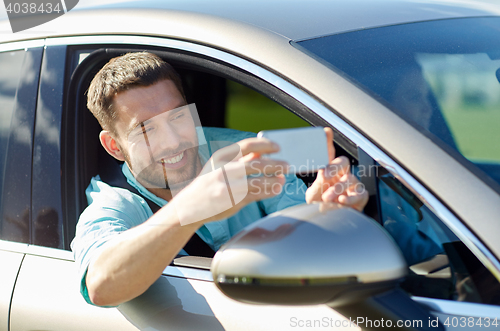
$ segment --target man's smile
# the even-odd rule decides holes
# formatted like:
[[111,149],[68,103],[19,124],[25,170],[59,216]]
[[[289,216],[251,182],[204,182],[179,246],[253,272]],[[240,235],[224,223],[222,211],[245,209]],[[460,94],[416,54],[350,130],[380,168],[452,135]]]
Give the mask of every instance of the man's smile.
[[182,167],[187,162],[187,158],[184,157],[186,151],[182,151],[182,152],[176,154],[172,156],[160,158],[160,162],[164,167],[172,169],[176,169]]
[[167,159],[168,158],[163,158],[161,159],[161,163],[163,163],[174,164],[178,162],[182,159],[184,155],[184,151],[177,155]]

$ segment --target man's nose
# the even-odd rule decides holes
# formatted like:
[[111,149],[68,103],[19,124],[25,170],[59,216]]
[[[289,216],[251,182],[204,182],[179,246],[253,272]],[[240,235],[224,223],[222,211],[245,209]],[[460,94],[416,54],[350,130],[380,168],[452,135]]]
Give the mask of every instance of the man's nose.
[[165,122],[158,128],[162,131],[159,132],[159,138],[157,143],[158,147],[163,150],[167,150],[174,151],[178,148],[181,142],[180,136],[178,132],[178,128],[170,122]]

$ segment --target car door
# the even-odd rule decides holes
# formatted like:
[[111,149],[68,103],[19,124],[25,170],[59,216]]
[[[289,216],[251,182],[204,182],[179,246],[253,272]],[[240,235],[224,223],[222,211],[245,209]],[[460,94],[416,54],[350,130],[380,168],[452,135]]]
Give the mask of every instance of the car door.
[[36,95],[42,49],[39,43],[17,43],[9,45],[2,45],[0,49],[0,164],[0,258],[2,265],[2,270],[0,274],[0,328],[9,330],[9,316],[13,291],[17,276],[24,257],[23,251],[28,241],[31,169],[33,125],[35,108],[34,99]]
[[[64,41],[73,44],[69,49],[69,60],[74,68],[68,92],[72,99],[66,106],[77,111],[68,115],[74,117],[66,123],[76,125],[65,130],[73,137],[67,137],[67,141],[74,141],[77,148],[65,151],[68,155],[73,155],[77,161],[66,169],[66,178],[78,185],[78,189],[68,192],[68,208],[76,219],[86,204],[84,191],[91,177],[106,169],[114,160],[103,150],[98,141],[99,126],[86,107],[85,92],[91,79],[98,69],[111,58],[130,51],[148,50],[156,53],[166,59],[179,70],[187,84],[186,93],[197,105],[202,123],[211,126],[222,126],[224,122],[218,122],[221,116],[220,110],[228,100],[229,105],[225,118],[231,128],[255,132],[259,129],[266,129],[310,125],[311,123],[300,118],[271,100],[262,93],[251,91],[248,86],[278,90],[258,77],[253,76],[242,70],[235,70],[229,63],[221,67],[217,58],[204,59],[204,54],[192,50],[197,46],[185,42],[190,54],[185,54],[174,47],[177,42],[159,38],[145,38],[141,44],[134,37],[128,45],[126,38],[117,43],[111,38],[85,39],[75,37]],[[347,328],[356,329],[356,325],[351,325],[340,315],[326,306],[305,307],[258,306],[237,302],[223,295],[214,284],[209,268],[211,259],[197,258],[192,260],[178,259],[165,269],[164,275],[141,296],[119,306],[117,310],[140,329],[156,329],[257,330],[293,330],[320,321],[326,329],[335,329],[335,322],[347,324]],[[255,100],[264,114],[273,113],[273,117],[282,121],[266,122],[266,118],[255,117],[253,113],[236,105],[247,105]],[[149,47],[150,43],[164,47]],[[276,93],[275,97],[288,97]],[[303,117],[312,116],[304,112]],[[225,92],[230,94],[226,100]],[[190,96],[193,90],[198,92]]]
[[[448,209],[392,158],[355,128],[340,117],[334,111],[307,94],[304,90],[258,65],[223,51],[182,41],[147,37],[135,38],[102,36],[89,39],[75,37],[50,41],[54,46],[63,43],[72,45],[69,51],[74,68],[79,63],[69,84],[66,125],[66,131],[75,135],[66,137],[64,177],[73,190],[66,191],[68,217],[76,220],[86,203],[82,193],[91,175],[96,173],[105,161],[95,139],[85,139],[82,133],[96,133],[99,129],[85,108],[84,91],[94,73],[111,57],[124,52],[145,49],[155,52],[183,69],[205,72],[241,83],[276,101],[298,115],[310,125],[327,125],[333,127],[336,132],[337,153],[347,155],[356,166],[370,162],[394,177],[400,182],[395,187],[404,187],[411,192],[419,192],[417,200],[432,212],[455,236],[453,240],[464,243],[467,251],[479,256],[478,261],[484,264],[483,248],[469,242],[475,236],[466,230]],[[179,327],[196,328],[202,325],[215,329],[290,329],[314,327],[355,327],[328,306],[303,307],[256,306],[236,302],[223,296],[216,288],[207,267],[210,261],[198,260],[178,260],[166,268],[163,276],[143,295],[117,308],[121,313],[136,326],[142,329],[153,327],[160,329],[174,325]],[[449,308],[473,305],[490,308],[479,317],[494,319],[498,311],[495,307],[481,303],[467,303],[429,297],[416,291],[413,299],[437,315],[444,314],[461,318],[463,310]],[[377,186],[381,179],[374,186],[375,211],[366,211],[381,221],[381,200]],[[415,198],[407,202],[404,198],[391,207],[414,210]],[[381,107],[377,101],[364,96],[364,106]],[[336,82],[338,88],[354,88],[343,81]],[[230,313],[241,307],[242,314]],[[74,114],[69,109],[78,110]],[[405,195],[395,192],[396,196]]]
[[[381,187],[373,184],[373,195],[378,193],[382,223],[404,212],[404,219],[416,229],[437,225],[434,238],[448,258],[456,297],[445,300],[438,293],[414,294],[428,299],[414,298],[420,302],[429,302],[429,307],[446,317],[443,322],[450,328],[471,327],[479,329],[486,318],[490,326],[498,317],[496,294],[499,277],[498,254],[495,237],[487,238],[498,232],[496,219],[498,214],[497,139],[488,137],[489,132],[497,132],[498,105],[497,100],[499,85],[494,73],[499,69],[491,46],[496,47],[498,17],[473,19],[429,21],[362,30],[296,42],[299,46],[328,62],[332,70],[354,83],[363,91],[376,99],[404,121],[394,122],[381,112],[377,103],[366,104],[351,108],[351,112],[365,112],[364,116],[374,123],[370,126],[364,125],[363,134],[373,141],[384,153],[373,151],[368,142],[356,144],[391,174],[380,174]],[[417,275],[411,275],[415,286],[430,289],[432,282],[441,283],[448,268],[434,269],[435,275],[425,274],[426,282],[417,284],[424,271],[419,264]],[[359,118],[354,123],[361,127],[363,120]],[[430,214],[434,215],[429,223],[424,221]],[[396,192],[397,197],[389,198],[387,194]],[[447,285],[442,283],[439,288],[446,291]],[[480,293],[484,285],[489,293]],[[342,45],[342,52],[333,52]],[[464,50],[465,43],[472,48]],[[378,128],[383,134],[376,134]],[[433,236],[431,231],[425,234]]]
[[456,221],[436,216],[446,214],[446,210],[431,210],[426,202],[434,199],[430,194],[420,195],[415,194],[416,182],[414,187],[408,186],[369,156],[359,148],[360,162],[356,168],[360,177],[370,189],[371,197],[376,203],[367,208],[372,215],[388,232],[394,239],[400,248],[409,266],[409,274],[400,285],[414,300],[427,308],[435,316],[435,320],[421,321],[437,327],[437,320],[449,330],[456,330],[463,328],[478,330],[487,327],[497,328],[500,315],[499,302],[500,284],[495,277],[471,250],[466,244],[473,235]]
[[[11,79],[11,86],[5,82],[1,85],[16,97],[11,129],[2,127],[2,146],[7,152],[1,154],[4,167],[2,198],[2,237],[0,249],[2,260],[2,296],[1,316],[2,328],[8,330],[108,330],[113,329],[136,330],[117,310],[106,310],[87,305],[78,292],[79,284],[76,280],[73,256],[70,250],[63,207],[64,197],[61,192],[61,130],[62,106],[65,71],[65,46],[43,48],[44,41],[34,41],[13,46],[23,48],[19,51],[1,53],[0,56],[9,57],[23,56],[19,79]],[[1,64],[13,69],[1,72],[15,73],[15,63],[10,64],[2,59]],[[12,92],[14,81],[20,81],[16,94]],[[4,133],[9,138],[5,146]],[[2,113],[5,119],[10,115]]]
[[[408,277],[402,286],[416,301],[432,312],[447,329],[469,327],[480,328],[486,324],[496,327],[500,311],[497,307],[498,280],[491,271],[489,252],[462,223],[453,215],[453,211],[439,203],[439,198],[428,191],[399,165],[397,160],[388,156],[359,132],[314,101],[309,100],[300,93],[304,91],[290,87],[287,91],[292,98],[302,101],[310,107],[311,113],[319,114],[331,126],[337,131],[338,142],[342,142],[342,136],[348,137],[337,150],[341,153],[349,154],[353,165],[368,167],[375,166],[379,169],[372,184],[365,172],[358,175],[368,186],[372,185],[374,189],[372,198],[377,206],[377,212],[371,215],[379,220],[393,236],[406,256],[412,277]],[[388,221],[394,221],[400,226],[402,217],[406,222],[416,216],[419,224],[408,224],[415,227],[412,239],[403,231],[394,231]],[[307,118],[297,107],[283,99],[281,101],[292,110]],[[421,262],[433,262],[433,269],[428,270],[429,266]],[[398,220],[394,215],[394,210],[403,215]],[[310,120],[310,124],[321,125],[319,121]],[[421,256],[412,256],[412,250],[417,252]],[[448,291],[446,297],[437,291]],[[280,81],[280,87],[286,86],[286,82]],[[414,321],[418,323],[429,323],[432,321]],[[265,74],[261,73],[260,78],[266,79]],[[261,85],[260,93],[266,93]],[[372,99],[373,107],[378,103]],[[419,249],[428,251],[419,253]],[[368,207],[367,213],[371,212]]]

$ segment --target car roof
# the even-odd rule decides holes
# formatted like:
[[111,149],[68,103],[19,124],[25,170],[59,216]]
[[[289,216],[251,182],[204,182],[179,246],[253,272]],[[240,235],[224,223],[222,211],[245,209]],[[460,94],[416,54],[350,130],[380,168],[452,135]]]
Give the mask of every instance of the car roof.
[[265,0],[220,0],[216,1],[188,0],[163,1],[159,0],[142,0],[99,6],[103,8],[146,8],[178,10],[222,17],[247,23],[275,32],[293,40],[309,38],[329,34],[385,25],[389,25],[416,21],[473,16],[498,15],[500,11],[499,7],[487,2],[483,3],[475,1],[426,1],[404,0],[351,0],[347,1],[315,0],[302,1],[276,0],[271,1]]
[[[381,26],[420,21],[463,17],[496,16],[500,15],[500,7],[492,0],[475,1],[461,0],[359,0],[340,1],[318,0],[299,1],[281,0],[172,0],[168,1],[160,0],[123,1],[109,0],[80,0],[79,4],[65,15],[45,24],[14,34],[1,34],[0,41],[60,35],[80,35],[95,31],[105,33],[130,32],[130,26],[141,26],[140,33],[147,33],[148,21],[152,16],[169,20],[181,15],[189,26],[208,25],[211,21],[226,20],[234,24],[228,33],[234,32],[235,24],[251,26],[277,34],[291,40],[302,40],[330,34]],[[4,12],[4,21],[0,23],[0,31],[9,31],[10,27]],[[79,19],[70,23],[73,17]],[[148,33],[159,34],[152,30]],[[86,22],[86,24],[75,24],[79,22]]]

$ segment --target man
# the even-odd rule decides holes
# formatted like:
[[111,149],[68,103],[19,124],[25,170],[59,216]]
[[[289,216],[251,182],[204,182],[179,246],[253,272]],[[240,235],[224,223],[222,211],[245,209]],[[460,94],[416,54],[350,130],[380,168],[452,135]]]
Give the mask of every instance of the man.
[[[349,161],[345,158],[334,159],[333,145],[328,146],[332,171],[320,171],[317,179],[304,195],[300,191],[290,194],[274,188],[282,188],[285,183],[296,184],[299,180],[294,176],[284,174],[287,166],[285,162],[264,159],[259,156],[279,151],[279,146],[265,139],[255,138],[253,134],[224,129],[196,127],[196,120],[186,103],[179,77],[169,65],[153,54],[145,53],[132,53],[110,60],[93,79],[88,92],[88,107],[101,124],[100,141],[108,153],[124,163],[123,172],[129,183],[144,196],[162,207],[154,215],[143,198],[124,189],[109,186],[97,177],[92,180],[87,192],[89,206],[81,215],[72,247],[76,261],[80,264],[81,292],[87,302],[101,306],[115,306],[142,294],[161,274],[165,268],[182,249],[195,232],[215,250],[243,227],[269,213],[303,202],[326,201],[338,202],[362,210],[368,199],[367,192],[353,190],[359,182],[349,171]],[[227,141],[237,143],[208,154],[202,147],[207,145],[206,141]],[[225,177],[229,177],[231,195],[243,197],[228,206],[222,203],[228,196],[228,183]],[[326,129],[329,141],[333,140],[333,131]],[[225,171],[215,171],[223,167]]]

